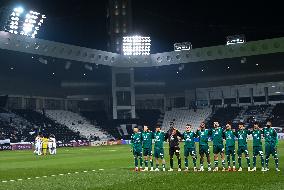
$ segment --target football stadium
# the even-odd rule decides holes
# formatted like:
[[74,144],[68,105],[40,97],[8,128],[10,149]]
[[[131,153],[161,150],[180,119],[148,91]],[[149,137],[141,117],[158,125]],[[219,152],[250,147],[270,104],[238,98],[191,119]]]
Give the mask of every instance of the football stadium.
[[56,190],[133,189],[284,189],[284,29],[281,6],[270,2],[264,4],[239,0],[234,3],[227,3],[207,1],[117,0],[59,0],[0,0],[0,190],[25,190],[52,189]]

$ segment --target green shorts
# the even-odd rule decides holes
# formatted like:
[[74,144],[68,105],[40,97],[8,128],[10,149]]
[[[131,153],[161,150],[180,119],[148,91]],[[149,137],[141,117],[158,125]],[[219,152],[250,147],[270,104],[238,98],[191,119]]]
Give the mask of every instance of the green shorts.
[[266,144],[265,147],[265,155],[268,156],[271,154],[273,156],[277,156],[277,146],[276,148],[275,144]]
[[225,153],[227,155],[235,155],[235,146],[228,146],[227,148],[226,146]]
[[152,148],[144,148],[143,151],[143,156],[152,156]]
[[199,145],[199,154],[201,155],[202,154],[206,154],[206,156],[210,154],[210,150],[208,145]]
[[240,156],[244,153],[246,156],[250,153],[248,153],[248,149],[247,146],[239,146],[238,148],[238,152],[237,152],[239,157]]
[[223,153],[224,151],[224,145],[213,145],[213,152],[214,154]]
[[136,156],[141,157],[142,155],[142,148],[133,148],[133,155]]
[[163,159],[164,157],[164,149],[162,148],[154,148],[154,156],[155,158],[159,158]]
[[253,146],[253,156],[257,156],[258,155],[263,156],[263,150],[262,146]]
[[196,148],[192,148],[184,147],[184,156],[187,157],[190,155],[191,156],[196,156]]

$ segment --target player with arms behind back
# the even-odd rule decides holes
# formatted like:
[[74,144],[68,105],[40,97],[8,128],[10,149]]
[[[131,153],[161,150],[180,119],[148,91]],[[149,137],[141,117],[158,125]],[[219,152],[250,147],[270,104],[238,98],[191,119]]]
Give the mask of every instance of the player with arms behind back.
[[261,171],[265,171],[264,164],[264,158],[262,144],[262,138],[263,130],[261,130],[258,123],[256,121],[254,124],[253,131],[251,132],[253,137],[253,169],[250,171],[256,171],[256,156],[258,156],[259,155],[261,159],[261,164],[262,168]]
[[189,164],[188,163],[188,157],[189,155],[192,156],[194,168],[194,171],[197,171],[196,162],[197,158],[196,153],[195,141],[196,133],[193,132],[190,124],[187,124],[186,126],[186,130],[183,134],[182,136],[184,140],[184,148],[185,166],[186,167],[185,171],[189,171],[188,168]]
[[211,169],[210,152],[208,142],[209,137],[211,134],[211,130],[206,129],[206,126],[204,122],[202,122],[196,133],[199,138],[199,145],[200,163],[200,167],[199,171],[204,171],[203,163],[204,161],[204,154],[206,155],[208,166],[208,171],[211,171]]
[[[154,171],[153,167],[152,152],[152,140],[154,137],[153,133],[148,129],[148,126],[144,125],[144,130],[142,134],[143,153],[144,159],[144,163],[145,167],[143,171],[148,171],[148,162],[150,160],[151,167],[151,171]],[[148,159],[149,157],[149,160]]]
[[159,159],[163,160],[162,161],[162,165],[163,171],[166,171],[165,168],[164,150],[165,133],[162,131],[161,130],[160,126],[156,126],[156,132],[154,134],[154,143],[155,141],[154,148],[154,155],[156,162],[156,167],[155,171],[159,171]]
[[[232,171],[230,170],[236,171],[235,164],[235,154],[236,156],[235,149],[235,133],[232,129],[231,130],[232,126],[231,122],[227,122],[226,127],[225,135],[226,143],[225,152],[227,159],[228,166],[228,170],[226,171]],[[232,157],[233,166],[232,170],[231,167],[230,156]]]
[[170,169],[167,171],[173,171],[173,167],[174,163],[173,156],[176,155],[178,162],[178,171],[181,171],[181,160],[180,153],[179,140],[181,139],[181,135],[179,131],[175,128],[173,127],[168,131],[166,135],[166,139],[168,139],[169,143],[169,147],[170,165]]
[[140,133],[138,127],[134,127],[133,132],[134,132],[131,137],[132,152],[133,152],[134,157],[135,171],[136,171],[140,170],[138,168],[138,157],[140,160],[140,168],[142,168],[142,162],[143,164],[142,155],[142,138],[141,131]]
[[238,161],[239,167],[238,171],[242,171],[242,154],[246,154],[245,155],[247,161],[248,171],[252,171],[250,169],[250,161],[248,149],[247,144],[247,135],[251,133],[247,130],[246,130],[244,125],[241,121],[239,124],[239,130],[237,131],[238,145]]
[[213,171],[218,171],[218,154],[220,153],[222,161],[222,167],[223,167],[222,171],[225,171],[225,158],[224,153],[223,136],[223,131],[221,127],[219,126],[219,122],[215,121],[214,124],[214,129],[212,129],[212,135],[213,145],[214,161],[215,167]]
[[275,163],[276,171],[280,171],[278,166],[279,164],[278,162],[277,147],[278,140],[276,130],[272,128],[272,124],[270,120],[268,120],[266,126],[268,127],[264,128],[265,146],[265,153],[266,157],[265,158],[266,166],[265,170],[267,171],[269,170],[268,166],[270,154],[274,157]]

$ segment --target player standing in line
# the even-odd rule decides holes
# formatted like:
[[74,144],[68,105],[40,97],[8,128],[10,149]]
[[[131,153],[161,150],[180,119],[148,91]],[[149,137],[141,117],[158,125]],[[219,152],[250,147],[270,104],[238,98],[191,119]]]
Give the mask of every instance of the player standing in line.
[[145,167],[143,171],[148,171],[148,158],[149,158],[151,166],[151,170],[149,171],[154,171],[153,167],[152,150],[152,140],[154,137],[153,133],[148,129],[148,126],[144,125],[144,130],[142,134],[142,139],[143,151],[144,161]]
[[[230,128],[232,127],[231,122],[228,122],[226,125],[226,131],[224,132],[225,134],[226,144],[225,151],[227,159],[228,166],[228,170],[226,171],[236,171],[235,164],[236,164],[235,159],[235,154],[236,156],[235,149],[235,134],[233,130]],[[230,156],[232,157],[233,166],[232,170],[231,167]]]
[[270,153],[274,157],[275,163],[276,171],[280,171],[278,165],[279,165],[277,151],[277,146],[278,142],[277,133],[275,130],[275,129],[270,128],[272,127],[272,125],[271,121],[267,121],[266,128],[264,128],[265,146],[265,153],[266,157],[265,158],[266,166],[265,171],[267,171],[270,169],[268,168]]
[[133,132],[134,132],[131,137],[132,152],[133,152],[134,157],[135,171],[139,171],[138,166],[138,157],[140,160],[140,170],[142,167],[142,162],[143,164],[142,155],[142,138],[141,131],[140,133],[138,127],[134,127]]
[[211,130],[206,129],[205,123],[203,122],[202,122],[196,133],[199,138],[199,145],[200,163],[200,167],[199,171],[204,171],[203,162],[204,164],[204,154],[206,155],[208,166],[208,171],[211,171],[210,151],[208,143],[208,139],[211,134]]
[[197,134],[192,131],[190,123],[186,125],[186,130],[183,134],[182,136],[185,142],[184,143],[184,149],[185,163],[185,167],[186,167],[185,171],[189,171],[188,165],[189,167],[188,161],[188,157],[189,155],[192,156],[194,168],[194,171],[197,171],[196,164],[197,157],[196,154],[195,139],[196,135]]
[[156,128],[156,132],[154,134],[154,143],[155,141],[154,148],[154,155],[156,162],[156,167],[155,171],[159,171],[159,157],[162,161],[162,165],[163,171],[166,171],[165,168],[164,150],[165,133],[162,131],[161,130],[160,126],[157,126]]
[[215,167],[213,171],[218,171],[218,154],[220,153],[222,161],[222,171],[226,171],[225,168],[225,158],[224,153],[223,136],[223,131],[221,127],[219,126],[219,122],[215,121],[214,124],[214,129],[212,129],[212,133],[213,147],[214,159],[214,163]]
[[180,140],[182,135],[180,133],[176,128],[173,128],[167,133],[166,138],[167,139],[169,140],[169,146],[170,164],[170,169],[167,171],[173,171],[173,157],[175,154],[178,160],[178,171],[181,171],[181,160],[180,153],[179,140]]
[[241,121],[239,124],[239,130],[237,131],[238,145],[238,161],[239,167],[238,171],[242,171],[242,155],[244,152],[247,161],[248,171],[252,171],[250,169],[250,161],[249,154],[247,146],[247,135],[251,133],[247,130],[246,130],[244,125]]
[[254,124],[254,128],[252,132],[251,133],[253,137],[253,169],[250,171],[256,171],[256,156],[258,156],[259,155],[261,159],[261,164],[262,168],[261,171],[265,171],[264,164],[264,157],[262,145],[262,139],[263,130],[261,130],[258,123],[256,121]]

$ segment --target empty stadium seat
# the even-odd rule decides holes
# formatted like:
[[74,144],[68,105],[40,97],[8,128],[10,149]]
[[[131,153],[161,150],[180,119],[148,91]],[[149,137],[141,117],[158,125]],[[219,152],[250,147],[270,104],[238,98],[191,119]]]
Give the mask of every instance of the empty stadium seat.
[[70,129],[76,132],[78,132],[84,137],[88,138],[88,139],[93,136],[97,136],[101,139],[99,140],[104,140],[113,139],[113,137],[109,134],[104,131],[99,127],[92,124],[87,119],[83,117],[79,114],[68,111],[60,110],[46,110],[45,112],[47,117],[48,117],[63,125],[67,126]]
[[174,109],[170,111],[166,111],[165,114],[163,123],[162,127],[164,131],[167,131],[170,127],[170,122],[174,120],[175,120],[174,125],[175,123],[175,128],[176,128],[181,131],[184,131],[185,129],[186,124],[191,124],[194,130],[195,130],[199,127],[201,122],[205,121],[206,118],[211,114],[212,110],[209,108],[205,108],[203,109],[192,110],[184,109]]

